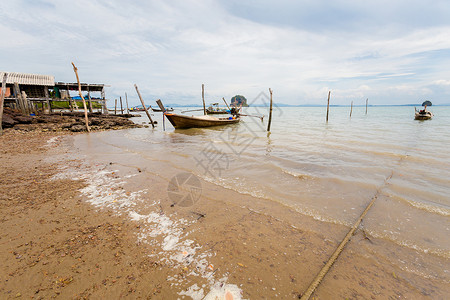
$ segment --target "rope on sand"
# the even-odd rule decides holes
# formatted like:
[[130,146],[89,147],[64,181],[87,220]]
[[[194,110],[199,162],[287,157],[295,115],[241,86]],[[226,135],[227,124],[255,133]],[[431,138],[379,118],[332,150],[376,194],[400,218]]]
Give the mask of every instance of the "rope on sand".
[[374,203],[380,193],[382,189],[393,176],[393,172],[386,178],[382,187],[377,190],[377,192],[365,209],[344,238],[330,258],[320,271],[301,298],[301,300],[307,300],[309,299],[331,267],[337,259],[344,248],[351,238],[355,231],[359,226],[362,220],[370,209]]

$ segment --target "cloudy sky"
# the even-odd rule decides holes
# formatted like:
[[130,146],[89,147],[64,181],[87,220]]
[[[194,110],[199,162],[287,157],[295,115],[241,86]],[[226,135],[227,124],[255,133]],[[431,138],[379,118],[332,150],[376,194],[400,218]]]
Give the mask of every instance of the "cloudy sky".
[[74,82],[75,78],[71,65],[71,60],[77,65],[82,82],[109,84],[106,97],[113,99],[127,92],[132,103],[139,104],[132,84],[137,83],[145,99],[149,101],[160,98],[166,103],[201,104],[201,84],[205,83],[207,103],[241,94],[251,100],[261,92],[273,88],[275,102],[291,104],[325,104],[328,90],[332,90],[332,104],[363,104],[368,97],[371,104],[394,104],[417,103],[429,98],[435,104],[450,103],[450,2],[437,0],[430,1],[402,0],[353,1],[291,0],[205,0],[201,1],[175,0],[160,1],[78,0],[7,0],[0,5],[0,71],[31,73],[54,75],[57,81]]

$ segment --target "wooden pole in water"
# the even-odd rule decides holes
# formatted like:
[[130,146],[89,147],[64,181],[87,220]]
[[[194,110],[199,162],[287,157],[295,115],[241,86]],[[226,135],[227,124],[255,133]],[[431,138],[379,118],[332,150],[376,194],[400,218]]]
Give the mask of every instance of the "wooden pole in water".
[[3,111],[5,92],[6,94],[6,85],[8,73],[5,72],[3,77],[1,89],[0,102],[0,137],[3,133],[2,124]]
[[86,102],[82,94],[81,90],[81,86],[79,78],[77,71],[77,69],[73,62],[72,61],[73,68],[76,75],[78,86],[78,91],[81,98],[83,102],[85,118],[86,128],[89,133],[90,131],[88,120],[88,114],[87,109]]
[[326,118],[326,122],[328,122],[329,116],[329,109],[330,97],[331,91],[329,91],[328,95],[327,110]]
[[115,99],[115,110],[114,111],[116,115],[117,113],[117,99]]
[[121,110],[121,114],[123,114],[123,108],[122,99],[120,95],[120,102]]
[[352,115],[353,102],[353,100],[351,103],[350,118]]
[[126,102],[127,108],[127,114],[129,114],[129,108],[128,104],[127,93],[125,93]]
[[231,109],[227,103],[224,97],[222,98],[226,105],[229,110],[231,111]]
[[365,114],[367,115],[368,99],[367,97],[366,102],[366,110]]
[[204,115],[206,115],[205,98],[204,100],[204,84],[202,84],[202,93],[203,107]]
[[267,131],[270,132],[271,123],[272,117],[272,106],[273,102],[272,97],[272,91],[269,87],[270,99],[270,104],[269,117]]
[[151,123],[153,129],[155,126],[154,127],[154,123],[147,109],[143,100],[136,84],[134,85],[140,100],[142,105],[143,105],[145,111]]

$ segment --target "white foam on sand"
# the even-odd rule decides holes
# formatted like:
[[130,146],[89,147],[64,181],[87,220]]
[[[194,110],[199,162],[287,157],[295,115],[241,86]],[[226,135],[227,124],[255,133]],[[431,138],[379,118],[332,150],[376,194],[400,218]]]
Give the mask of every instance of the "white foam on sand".
[[121,177],[117,175],[119,171],[108,171],[105,167],[81,165],[77,165],[76,168],[64,167],[59,174],[53,176],[53,180],[62,179],[83,180],[87,185],[79,191],[86,197],[87,202],[98,208],[109,208],[119,215],[126,215],[133,221],[139,223],[138,242],[152,245],[156,249],[161,249],[149,255],[162,262],[177,268],[189,268],[190,272],[184,276],[175,275],[167,280],[175,282],[171,285],[175,288],[188,285],[195,277],[207,283],[200,288],[197,284],[193,284],[188,288],[177,293],[181,296],[188,296],[195,300],[206,299],[223,299],[230,300],[242,299],[242,290],[236,285],[227,283],[227,276],[217,280],[214,275],[217,269],[208,262],[208,258],[216,254],[212,251],[204,248],[188,238],[191,231],[187,229],[197,221],[189,221],[179,217],[175,214],[167,215],[159,210],[158,201],[150,204],[156,210],[146,214],[138,213],[139,204],[143,202],[142,195],[146,193],[146,189],[134,192],[127,192],[124,188],[126,176]]

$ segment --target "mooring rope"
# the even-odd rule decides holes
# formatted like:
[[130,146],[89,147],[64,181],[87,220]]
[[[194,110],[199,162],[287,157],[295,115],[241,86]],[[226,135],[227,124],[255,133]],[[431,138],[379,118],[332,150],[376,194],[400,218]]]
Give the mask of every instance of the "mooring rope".
[[387,183],[393,176],[393,170],[390,175],[385,180],[383,185],[379,188],[374,196],[370,202],[357,220],[329,259],[309,286],[305,293],[302,295],[301,300],[305,300],[309,299],[331,267],[337,259],[344,248],[362,221],[362,220],[370,209],[379,195],[381,191]]

